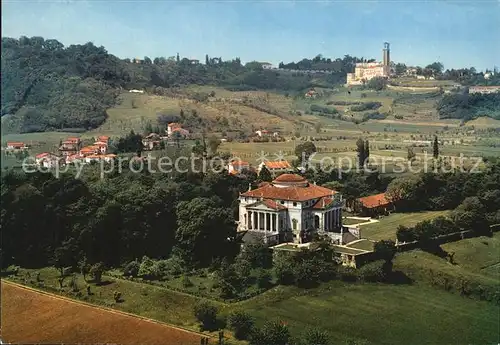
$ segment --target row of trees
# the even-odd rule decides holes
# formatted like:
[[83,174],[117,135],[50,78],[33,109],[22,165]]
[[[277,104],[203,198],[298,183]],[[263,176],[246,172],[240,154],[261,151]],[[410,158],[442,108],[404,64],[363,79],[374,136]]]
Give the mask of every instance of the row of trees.
[[479,116],[489,116],[493,118],[500,119],[500,93],[486,94],[477,93],[473,94],[466,93],[447,94],[438,102],[437,107],[440,118],[458,118],[467,121]]

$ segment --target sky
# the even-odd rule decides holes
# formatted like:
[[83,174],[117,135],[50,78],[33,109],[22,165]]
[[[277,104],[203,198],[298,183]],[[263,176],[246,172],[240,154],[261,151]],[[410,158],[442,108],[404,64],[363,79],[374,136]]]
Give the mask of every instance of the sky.
[[383,42],[391,42],[391,60],[409,65],[426,65],[439,60],[447,68],[475,67],[479,70],[500,66],[500,0],[436,1],[252,1],[242,1],[92,0],[41,1],[3,0],[2,5],[2,37],[38,36],[56,39],[66,45],[91,42],[122,58],[172,56],[178,53],[183,57],[204,61],[205,54],[227,60],[238,57],[244,62],[257,61],[274,63],[296,61],[321,54],[325,57],[336,58],[348,54],[359,57],[382,59]]

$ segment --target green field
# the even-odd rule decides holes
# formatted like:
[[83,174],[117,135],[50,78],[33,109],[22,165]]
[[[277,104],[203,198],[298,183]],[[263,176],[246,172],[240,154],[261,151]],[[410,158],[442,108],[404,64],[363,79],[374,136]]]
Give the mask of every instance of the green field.
[[389,239],[396,240],[396,232],[399,225],[403,225],[409,227],[413,226],[421,221],[428,220],[441,216],[447,215],[450,211],[425,211],[427,212],[405,213],[394,213],[388,216],[379,219],[379,222],[360,226],[360,233],[361,237],[376,241],[384,239]]
[[[351,284],[334,281],[310,290],[279,286],[257,297],[239,303],[225,304],[214,302],[225,316],[234,309],[244,309],[256,318],[257,324],[261,324],[266,320],[280,319],[287,322],[293,335],[300,336],[308,327],[320,327],[329,332],[333,343],[343,343],[347,340],[368,341],[363,344],[445,344],[496,343],[498,339],[498,307],[490,303],[476,301],[421,285]],[[197,328],[192,311],[196,298],[189,295],[145,284],[103,277],[107,284],[99,286],[92,285],[93,295],[88,298],[89,302],[107,305],[118,309],[186,327]],[[46,286],[57,286],[56,278],[58,274],[55,269],[42,269],[41,274]],[[121,291],[124,301],[120,303],[113,303],[113,291]],[[80,276],[79,284],[84,290],[84,283]]]
[[457,264],[463,267],[500,280],[500,264],[500,233],[496,232],[492,237],[486,237],[484,236],[475,238],[465,239],[460,241],[443,244],[442,247],[445,251],[455,253],[454,260]]

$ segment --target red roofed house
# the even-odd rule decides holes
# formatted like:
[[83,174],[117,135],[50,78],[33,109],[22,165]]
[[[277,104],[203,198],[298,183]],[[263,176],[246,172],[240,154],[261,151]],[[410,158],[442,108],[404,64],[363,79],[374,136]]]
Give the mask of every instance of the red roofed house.
[[249,170],[250,168],[250,164],[247,162],[239,160],[238,161],[234,160],[229,163],[227,168],[228,168],[229,175],[230,174],[237,175],[241,173],[242,173],[243,170]]
[[333,190],[310,183],[301,176],[293,174],[282,174],[271,183],[263,184],[256,189],[240,194],[239,201],[239,220],[238,231],[245,231],[253,237],[257,234],[269,245],[286,242],[304,243],[309,241],[313,233],[317,231],[327,234],[331,238],[340,243],[342,238],[342,217],[341,213],[342,203],[341,195]]
[[63,141],[62,140],[61,146],[60,144],[59,150],[64,157],[66,157],[74,155],[78,152],[80,144],[81,143],[80,138],[74,137],[70,137]]
[[27,149],[27,146],[22,142],[7,142],[6,149],[9,150],[22,150]]
[[262,162],[258,167],[258,173],[260,173],[260,171],[265,164],[266,167],[271,173],[274,176],[284,173],[291,172],[293,169],[289,162],[285,161],[265,161],[267,162]]
[[353,207],[354,211],[362,215],[369,216],[375,216],[383,214],[387,214],[394,209],[393,203],[385,198],[385,193],[382,193],[360,198],[355,201]]
[[95,155],[100,153],[101,152],[101,148],[97,145],[90,145],[92,146],[87,146],[82,148],[80,151],[80,155],[84,157],[91,155]]
[[55,155],[51,153],[42,153],[35,156],[36,165],[40,167],[48,168],[52,168],[59,164],[61,164],[64,162],[61,157]]

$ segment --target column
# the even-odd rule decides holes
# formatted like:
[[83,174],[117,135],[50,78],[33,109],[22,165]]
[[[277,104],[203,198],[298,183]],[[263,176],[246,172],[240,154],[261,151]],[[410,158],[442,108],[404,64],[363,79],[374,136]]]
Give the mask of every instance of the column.
[[268,212],[266,212],[266,229],[267,231],[271,231],[271,214]]
[[279,212],[275,214],[275,231],[278,232],[279,232]]
[[259,218],[260,212],[255,212],[256,216],[256,222],[257,228],[255,229],[260,230],[260,216]]
[[247,211],[246,219],[247,223],[246,225],[248,230],[252,229],[251,228],[251,217],[252,213],[251,211]]

